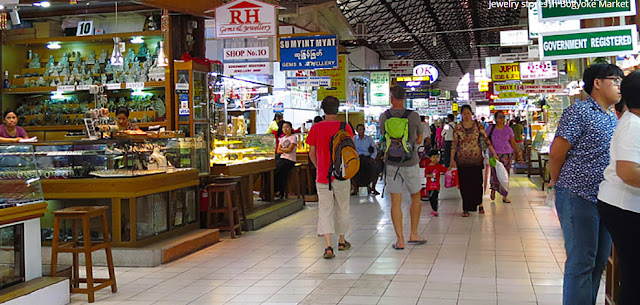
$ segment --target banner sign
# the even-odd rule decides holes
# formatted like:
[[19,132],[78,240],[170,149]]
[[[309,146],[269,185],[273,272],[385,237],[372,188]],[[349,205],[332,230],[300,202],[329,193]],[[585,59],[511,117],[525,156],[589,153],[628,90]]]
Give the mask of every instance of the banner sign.
[[494,90],[493,88],[493,93],[497,94],[503,92],[515,92],[516,90],[516,86],[521,85],[520,81],[515,83],[495,83],[493,84]]
[[428,99],[430,96],[430,92],[426,90],[419,90],[415,91],[407,91],[406,94],[406,99]]
[[224,63],[224,74],[230,76],[239,75],[262,74],[267,74],[267,75],[271,74],[271,62],[254,62],[250,63]]
[[530,57],[528,52],[526,53],[505,53],[501,54],[498,58],[498,62],[508,62],[521,61],[525,61],[529,59]]
[[215,9],[216,35],[217,39],[227,38],[248,37],[263,37],[276,36],[278,21],[276,17],[276,6],[256,0],[237,0],[219,7]]
[[540,61],[538,62],[528,62],[520,63],[520,76],[521,80],[547,79],[554,78],[558,77],[557,61]]
[[438,79],[439,73],[437,68],[431,65],[425,64],[420,64],[422,65],[415,66],[413,69],[413,76],[428,76],[430,79],[430,83],[434,82]]
[[527,45],[530,43],[529,39],[528,30],[510,30],[508,31],[500,31],[500,46],[516,46]]
[[327,69],[336,68],[338,65],[338,60],[337,39],[335,35],[326,35],[322,36],[286,37],[280,37],[279,42],[280,70],[304,70]]
[[325,69],[317,71],[317,75],[320,76],[330,77],[332,87],[328,88],[320,87],[317,93],[317,97],[319,101],[323,100],[327,96],[333,96],[344,102],[347,98],[347,71],[348,73],[347,64],[348,60],[347,55],[340,55],[338,58],[338,69]]
[[528,4],[528,22],[529,36],[531,39],[538,38],[540,32],[554,32],[560,30],[575,30],[580,29],[580,20],[551,21],[540,22],[539,17],[537,3]]
[[583,29],[574,31],[555,33],[542,33],[539,38],[541,47],[540,52],[541,58],[546,60],[553,59],[583,58],[592,57],[615,56],[630,54],[638,52],[638,32],[635,25],[629,26],[621,26]]
[[236,48],[224,49],[224,53],[223,58],[225,61],[244,60],[269,59],[269,46],[263,47],[252,47]]
[[390,73],[391,77],[396,77],[409,76],[413,75],[414,60],[381,60],[381,69],[390,69],[391,71]]
[[636,15],[636,0],[537,0],[537,5],[539,9],[539,21],[552,21],[561,20],[584,19],[593,19],[611,17],[632,16]]
[[390,73],[386,71],[372,71],[370,74],[370,104],[377,106],[386,106],[390,104]]
[[312,76],[308,77],[290,77],[286,79],[287,86],[292,87],[331,87],[331,77],[327,76]]
[[510,64],[491,64],[491,77],[493,81],[520,80],[519,63],[514,63]]
[[526,85],[516,85],[515,87],[517,93],[530,94],[559,94],[564,93],[565,88],[561,85],[557,84],[549,85],[530,85],[524,84]]

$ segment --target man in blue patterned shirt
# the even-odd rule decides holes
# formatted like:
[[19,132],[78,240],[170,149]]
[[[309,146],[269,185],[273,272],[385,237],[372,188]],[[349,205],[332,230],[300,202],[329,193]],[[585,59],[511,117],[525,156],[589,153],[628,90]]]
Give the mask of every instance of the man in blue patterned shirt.
[[611,250],[611,237],[601,221],[596,204],[600,181],[604,180],[603,173],[609,162],[609,148],[611,139],[617,124],[617,119],[611,107],[621,100],[620,83],[624,74],[617,66],[609,64],[595,64],[586,69],[583,76],[584,91],[591,96],[585,101],[577,103],[567,108],[563,113],[551,147],[549,163],[551,179],[550,187],[556,186],[556,207],[563,232],[567,258],[565,264],[563,292],[563,305],[595,305],[601,277]]

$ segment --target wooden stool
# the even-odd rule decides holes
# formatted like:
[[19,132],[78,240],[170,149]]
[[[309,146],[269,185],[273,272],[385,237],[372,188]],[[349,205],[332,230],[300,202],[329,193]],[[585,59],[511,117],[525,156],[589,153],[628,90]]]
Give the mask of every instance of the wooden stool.
[[239,176],[215,175],[210,178],[211,183],[223,184],[226,183],[236,183],[236,188],[234,192],[235,197],[231,197],[235,200],[237,200],[239,208],[240,208],[240,213],[242,217],[242,223],[246,225],[247,221],[245,203],[243,196],[241,177]]
[[[91,303],[95,301],[94,296],[95,291],[111,286],[112,293],[117,292],[116,281],[106,214],[108,207],[102,206],[80,206],[78,207],[72,207],[52,212],[54,216],[54,229],[52,243],[51,276],[55,277],[57,273],[57,263],[58,253],[72,253],[73,259],[73,275],[71,281],[72,286],[71,293],[86,293],[88,296],[88,302]],[[109,275],[108,279],[100,278],[94,278],[92,271],[92,252],[105,248]],[[103,233],[104,242],[92,242],[90,232],[90,218],[100,217],[102,221]],[[71,242],[59,244],[60,222],[65,219],[71,220],[73,233],[72,234],[73,238]],[[86,269],[86,278],[79,278],[79,253],[84,253]],[[80,244],[77,231],[77,221],[82,221],[83,242]],[[80,288],[80,283],[87,283],[87,288]],[[101,283],[95,287],[94,283]]]
[[[237,202],[232,200],[231,192],[236,192],[236,182],[230,183],[212,183],[207,186],[207,191],[209,195],[209,204],[207,212],[207,227],[212,227],[212,214],[226,214],[228,219],[228,225],[225,226],[218,222],[216,227],[221,230],[229,230],[231,234],[231,238],[234,239],[238,235],[242,234],[240,219]],[[213,198],[216,198],[219,193],[224,193],[223,206],[219,208],[214,202]]]

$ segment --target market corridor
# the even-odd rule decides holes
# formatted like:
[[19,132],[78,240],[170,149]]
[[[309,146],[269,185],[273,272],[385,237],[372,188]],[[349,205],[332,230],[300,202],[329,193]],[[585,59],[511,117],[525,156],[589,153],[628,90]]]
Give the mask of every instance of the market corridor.
[[[389,197],[351,197],[352,233],[346,237],[354,246],[348,251],[337,251],[334,260],[322,259],[323,240],[316,236],[316,205],[310,204],[302,211],[258,231],[245,234],[234,240],[226,238],[220,243],[172,263],[155,268],[115,268],[120,291],[112,296],[106,289],[96,295],[97,304],[172,304],[330,304],[519,305],[529,304],[552,305],[561,304],[562,270],[565,257],[560,226],[554,211],[544,204],[546,194],[523,175],[512,176],[512,204],[503,204],[499,199],[494,203],[485,195],[485,214],[462,219],[458,190],[446,188],[441,194],[440,217],[433,217],[427,201],[423,205],[420,233],[429,240],[426,245],[406,247],[402,252],[391,247],[395,237],[389,213]],[[85,304],[87,295],[72,295],[72,304]],[[409,230],[409,214],[405,212],[405,235]],[[598,304],[604,304],[602,284]]]

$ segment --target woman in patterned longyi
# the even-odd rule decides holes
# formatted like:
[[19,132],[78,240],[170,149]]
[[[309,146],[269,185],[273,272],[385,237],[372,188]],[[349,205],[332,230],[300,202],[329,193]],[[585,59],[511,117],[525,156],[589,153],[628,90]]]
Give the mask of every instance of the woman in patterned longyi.
[[471,120],[473,113],[469,105],[464,105],[461,110],[463,120],[454,127],[454,137],[451,152],[451,163],[450,168],[458,167],[458,174],[460,191],[463,202],[463,210],[462,217],[470,217],[469,212],[478,210],[480,214],[484,214],[484,209],[482,203],[482,173],[484,160],[479,142],[484,140],[491,152],[495,155],[497,155],[480,122]]

